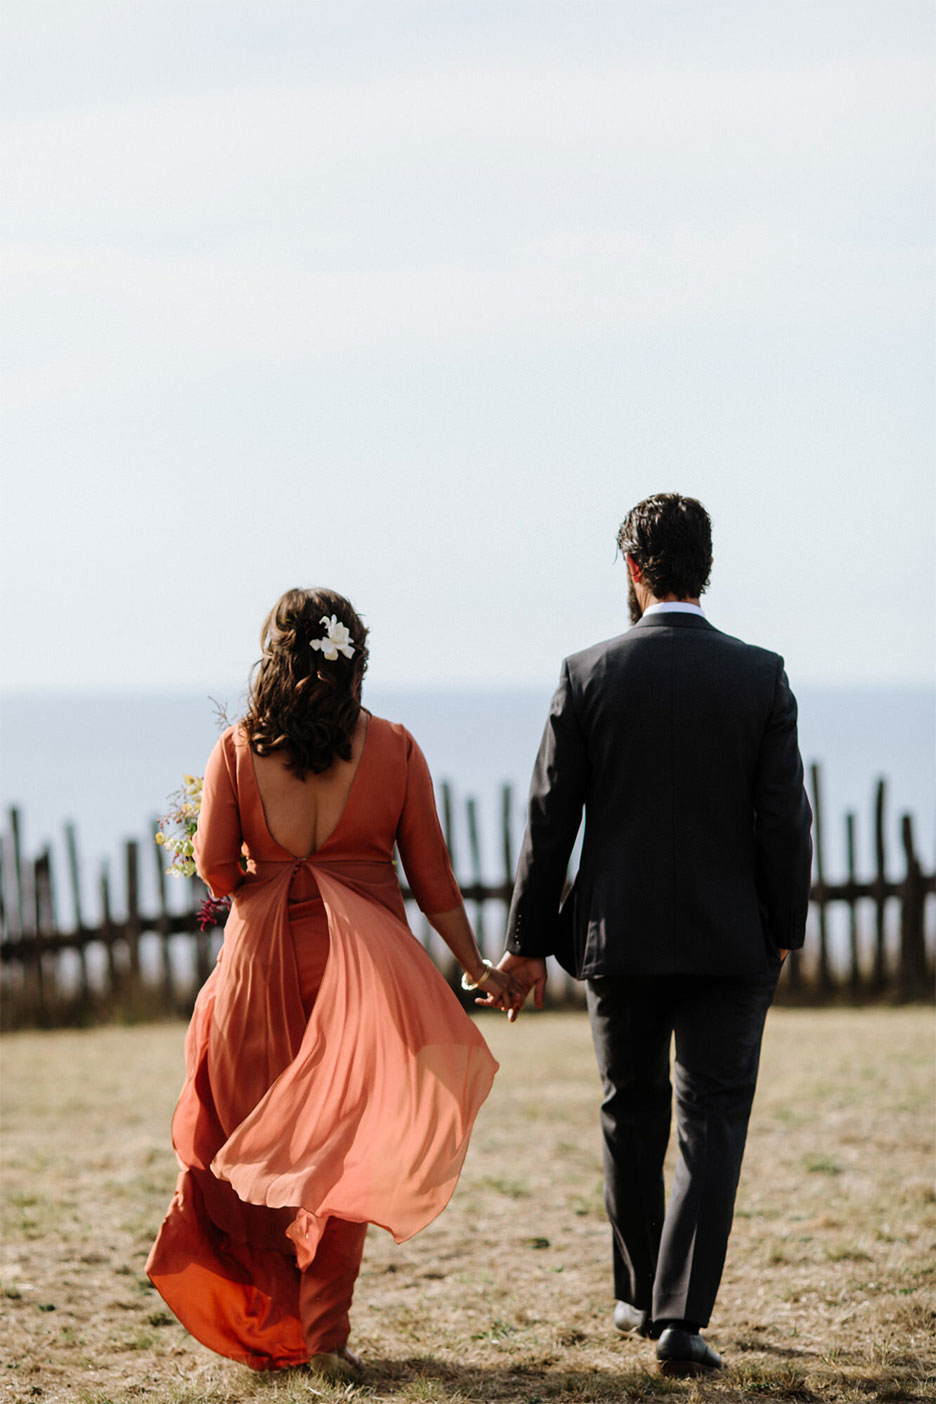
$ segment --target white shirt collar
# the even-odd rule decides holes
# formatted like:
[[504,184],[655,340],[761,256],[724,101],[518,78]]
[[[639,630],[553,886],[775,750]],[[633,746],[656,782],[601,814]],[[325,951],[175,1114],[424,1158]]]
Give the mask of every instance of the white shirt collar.
[[680,612],[695,614],[703,618],[707,617],[700,606],[684,601],[666,601],[656,603],[646,608],[643,612],[644,617],[657,613]]

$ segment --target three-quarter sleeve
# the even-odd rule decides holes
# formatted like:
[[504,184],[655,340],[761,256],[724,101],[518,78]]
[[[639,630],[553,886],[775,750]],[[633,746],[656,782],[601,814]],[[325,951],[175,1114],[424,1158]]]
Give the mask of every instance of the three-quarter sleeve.
[[407,733],[407,774],[405,799],[397,830],[397,844],[410,890],[422,911],[431,914],[449,911],[461,904],[462,898],[453,870],[437,812],[431,776],[423,754],[415,740]]
[[232,734],[229,730],[217,742],[207,762],[203,785],[201,806],[194,843],[194,854],[197,871],[216,899],[233,892],[244,878],[240,860],[243,840],[235,780],[235,756]]

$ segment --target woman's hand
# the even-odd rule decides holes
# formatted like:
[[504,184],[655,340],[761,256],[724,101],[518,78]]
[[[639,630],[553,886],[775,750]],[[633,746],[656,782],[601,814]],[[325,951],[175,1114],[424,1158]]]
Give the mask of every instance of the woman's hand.
[[470,980],[475,981],[479,979],[477,1004],[485,1007],[503,1009],[512,1021],[523,1002],[526,992],[521,983],[508,971],[485,964],[463,906],[456,908],[444,913],[426,914],[429,923],[445,942]]
[[508,1019],[512,1022],[525,997],[525,992],[509,974],[496,968],[489,968],[485,979],[475,1003],[481,1007],[502,1009],[508,1015]]
[[[546,960],[538,957],[519,957],[506,952],[492,974],[508,978],[510,985],[510,1003],[496,1006],[506,1008],[509,1022],[514,1022],[522,1009],[527,997],[532,989],[536,1008],[543,1009],[547,974]],[[479,998],[476,1003],[484,1005],[490,1002]],[[485,994],[490,987],[491,982],[485,981]]]

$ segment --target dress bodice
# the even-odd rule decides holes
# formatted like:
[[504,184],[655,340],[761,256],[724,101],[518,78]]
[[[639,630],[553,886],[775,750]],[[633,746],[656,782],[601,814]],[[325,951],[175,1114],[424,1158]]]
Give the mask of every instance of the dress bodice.
[[[423,912],[451,911],[461,900],[438,819],[431,778],[420,748],[404,726],[371,716],[365,741],[342,815],[324,842],[309,855],[295,855],[275,841],[267,823],[249,745],[239,727],[230,727],[220,737],[207,763],[195,849],[197,869],[216,897],[235,892],[243,884],[267,880],[286,866],[339,867],[349,880],[372,889],[372,895],[394,911],[400,909],[399,885],[393,865],[394,849],[398,848],[409,885]],[[247,873],[242,870],[241,855],[247,859]]]

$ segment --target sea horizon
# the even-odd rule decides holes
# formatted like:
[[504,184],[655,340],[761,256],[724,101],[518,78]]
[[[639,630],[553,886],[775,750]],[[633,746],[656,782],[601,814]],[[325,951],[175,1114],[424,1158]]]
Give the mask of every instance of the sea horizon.
[[[15,805],[22,813],[29,851],[57,841],[65,821],[75,822],[84,848],[103,857],[123,837],[140,835],[179,784],[183,772],[200,774],[219,731],[218,704],[233,721],[241,712],[244,689],[100,690],[94,693],[8,692],[0,695],[0,810]],[[800,743],[806,767],[817,760],[822,768],[826,838],[830,856],[837,859],[837,831],[846,807],[856,810],[860,828],[867,828],[873,791],[878,775],[887,777],[894,811],[913,813],[925,866],[932,862],[936,776],[936,687],[895,685],[799,687]],[[475,795],[483,808],[499,807],[500,787],[511,784],[517,810],[522,808],[553,685],[403,687],[365,683],[364,702],[372,711],[408,726],[424,749],[437,785],[447,780],[459,796]]]

